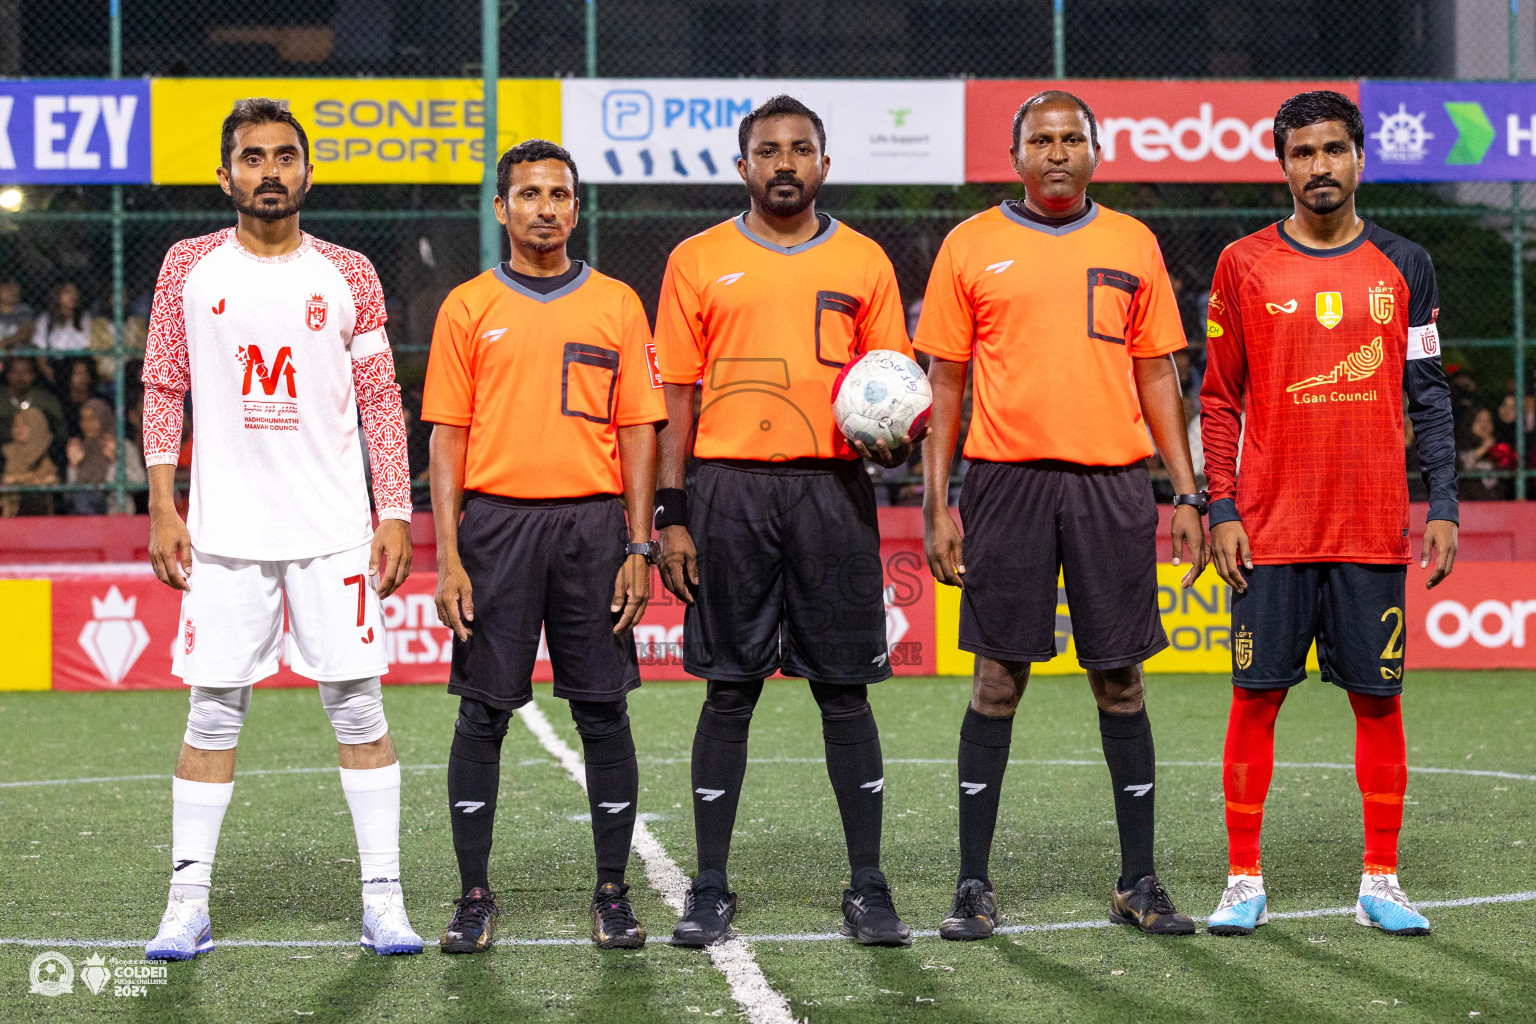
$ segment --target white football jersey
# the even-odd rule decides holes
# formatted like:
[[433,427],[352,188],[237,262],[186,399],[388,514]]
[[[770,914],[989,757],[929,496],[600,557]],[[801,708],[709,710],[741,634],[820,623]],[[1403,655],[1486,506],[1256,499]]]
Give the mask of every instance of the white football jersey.
[[[356,363],[387,375],[398,421],[398,398],[384,325],[384,297],[376,272],[365,256],[304,234],[299,249],[276,258],[259,257],[240,245],[233,227],[178,243],[169,250],[157,284],[145,354],[145,463],[176,464],[180,447],[180,394],[191,388],[193,414],[189,530],[194,547],[209,554],[259,561],[303,559],[353,548],[371,539],[372,529],[358,427],[358,389],[367,375]],[[381,517],[410,520],[408,475],[403,500],[396,479],[387,490],[376,481]],[[403,422],[389,439],[403,468]],[[380,453],[372,452],[377,477]]]

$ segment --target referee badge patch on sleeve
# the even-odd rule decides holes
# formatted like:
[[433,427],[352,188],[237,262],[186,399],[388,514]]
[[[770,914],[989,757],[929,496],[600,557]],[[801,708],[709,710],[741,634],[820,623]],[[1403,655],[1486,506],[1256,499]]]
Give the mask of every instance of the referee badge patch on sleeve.
[[655,343],[650,343],[645,346],[646,358],[651,380],[651,388],[660,390],[664,384],[660,373],[656,347]]

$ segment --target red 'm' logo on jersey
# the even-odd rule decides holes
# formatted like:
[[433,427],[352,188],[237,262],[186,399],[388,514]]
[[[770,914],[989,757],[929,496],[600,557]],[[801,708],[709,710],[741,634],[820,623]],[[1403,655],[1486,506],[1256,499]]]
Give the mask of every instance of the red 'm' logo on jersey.
[[238,356],[245,370],[242,395],[251,395],[253,375],[261,386],[266,397],[274,395],[280,383],[285,381],[288,397],[296,399],[296,393],[291,348],[286,346],[279,350],[271,367],[268,367],[258,346],[241,346]]
[[327,318],[327,304],[323,295],[315,294],[306,301],[306,324],[312,331],[318,331],[324,328]]

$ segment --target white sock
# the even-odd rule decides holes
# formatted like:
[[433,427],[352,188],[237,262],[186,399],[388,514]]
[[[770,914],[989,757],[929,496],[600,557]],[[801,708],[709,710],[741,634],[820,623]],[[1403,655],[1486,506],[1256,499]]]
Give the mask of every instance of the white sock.
[[1258,887],[1260,891],[1264,891],[1264,886],[1262,874],[1244,875],[1229,875],[1227,878],[1227,887],[1229,888],[1235,885],[1240,881],[1247,881]]
[[205,783],[174,777],[172,790],[173,800],[173,829],[171,853],[173,866],[171,898],[175,898],[179,892],[183,899],[207,901],[211,885],[211,871],[223,819],[232,797],[233,783]]
[[361,877],[365,884],[391,884],[399,886],[399,832],[401,773],[397,762],[380,768],[360,770],[340,769],[341,784],[351,812],[357,839]]
[[1380,875],[1367,873],[1362,873],[1362,880],[1360,890],[1361,894],[1366,894],[1373,885],[1376,878],[1385,877],[1391,886],[1400,888],[1398,876],[1395,872],[1384,875]]

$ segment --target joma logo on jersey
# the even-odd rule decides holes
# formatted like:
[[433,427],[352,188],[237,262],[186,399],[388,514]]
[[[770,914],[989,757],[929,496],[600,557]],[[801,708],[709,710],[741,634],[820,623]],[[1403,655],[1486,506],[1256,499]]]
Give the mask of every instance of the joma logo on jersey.
[[1384,326],[1390,323],[1393,317],[1395,305],[1394,289],[1379,282],[1379,286],[1368,289],[1369,297],[1369,313],[1372,320],[1376,323]]
[[287,396],[296,399],[295,373],[290,346],[285,346],[279,350],[272,365],[268,367],[258,346],[240,346],[238,357],[245,370],[241,395],[249,396],[252,391],[253,377],[260,383],[263,393],[267,396],[274,395],[280,383],[286,382]]
[[1316,318],[1325,328],[1331,330],[1341,322],[1343,317],[1342,293],[1335,291],[1316,293],[1315,302]]
[[319,294],[314,294],[306,301],[306,324],[312,331],[319,331],[324,328],[327,320],[328,306],[324,296]]

